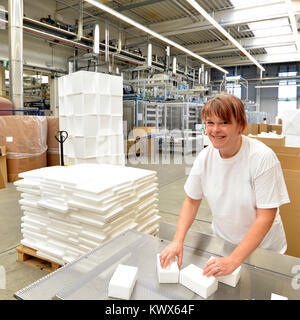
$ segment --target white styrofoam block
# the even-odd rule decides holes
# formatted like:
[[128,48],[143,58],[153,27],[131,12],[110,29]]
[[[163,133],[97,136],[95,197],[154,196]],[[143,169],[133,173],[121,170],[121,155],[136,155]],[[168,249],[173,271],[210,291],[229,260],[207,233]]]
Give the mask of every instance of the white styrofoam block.
[[112,132],[116,134],[123,134],[123,117],[118,115],[116,116],[112,115],[111,122]]
[[[231,274],[225,276],[221,276],[217,277],[217,280],[220,282],[233,287],[237,287],[236,286],[240,278],[241,272],[241,266],[240,266],[234,270]],[[208,261],[209,261],[215,258],[215,257],[212,256]]]
[[121,96],[111,96],[111,114],[113,115],[117,115],[122,116],[123,114],[123,101]]
[[63,96],[59,96],[59,114],[60,116],[64,116],[66,114],[65,111],[66,113],[65,108],[65,104],[66,98]]
[[171,260],[167,267],[164,270],[161,266],[160,259],[160,254],[157,254],[157,271],[159,283],[178,283],[179,279],[179,270],[178,266],[177,261],[175,258]]
[[78,136],[93,137],[98,135],[99,125],[99,119],[97,115],[85,115],[83,116],[75,116],[74,119],[74,127],[72,128],[72,132],[71,134]]
[[109,74],[101,73],[97,73],[98,77],[97,90],[100,94],[111,94],[110,89],[110,82],[111,76]]
[[74,152],[75,157],[85,158],[86,157],[94,157],[97,155],[96,148],[97,137],[81,137],[77,136],[79,137],[71,137],[70,140],[73,144]]
[[65,89],[68,82],[71,87],[72,93],[97,93],[98,77],[97,73],[88,71],[82,71],[84,70],[80,71],[79,71],[69,74],[66,81],[64,83]]
[[99,124],[99,134],[102,135],[110,135],[112,133],[111,120],[111,116],[109,115],[101,115],[99,119],[100,123]]
[[203,269],[194,265],[195,264],[190,264],[190,265],[186,267],[180,271],[179,282],[202,297],[207,298],[211,295],[217,290],[218,286],[218,282],[216,278],[212,276],[208,277],[207,277],[203,275]]
[[118,134],[120,135],[111,135],[110,138],[111,154],[119,154],[124,153],[124,139],[123,134]]
[[58,93],[59,97],[63,96],[65,95],[64,84],[64,77],[59,77],[58,80]]
[[271,300],[288,300],[288,298],[287,297],[272,293],[271,296]]
[[98,113],[100,115],[109,115],[111,112],[111,97],[110,95],[106,95],[100,94],[99,96]]
[[108,294],[109,297],[111,297],[129,300],[131,296],[134,287],[137,279],[137,275],[138,269],[137,267],[130,266],[119,264],[116,269],[109,283]]
[[123,80],[121,76],[110,75],[110,93],[113,95],[122,96],[123,94]]
[[106,154],[109,154],[111,149],[111,140],[110,136],[98,136],[97,139],[97,155],[102,156]]

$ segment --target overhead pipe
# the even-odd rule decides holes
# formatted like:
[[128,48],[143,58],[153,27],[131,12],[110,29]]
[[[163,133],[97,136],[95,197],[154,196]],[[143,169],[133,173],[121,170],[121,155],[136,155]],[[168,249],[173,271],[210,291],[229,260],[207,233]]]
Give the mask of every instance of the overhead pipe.
[[95,24],[93,34],[93,53],[98,55],[99,53],[99,47],[100,37],[100,33],[99,24]]
[[201,76],[202,71],[201,67],[199,67],[198,72],[198,84],[201,85],[201,78],[202,74]]
[[205,68],[204,64],[201,64],[201,72],[202,70],[201,75],[201,85],[203,85],[204,87],[205,81]]
[[77,40],[81,40],[81,39],[83,35],[83,0],[79,0],[79,12],[78,27]]
[[177,66],[177,61],[176,57],[173,57],[173,65],[172,66],[173,70],[173,74],[176,74]]
[[24,109],[23,96],[23,0],[8,0],[8,24],[9,46],[9,62],[10,60],[9,69],[10,91],[10,98],[13,103],[14,109]]
[[105,62],[109,62],[109,26],[106,20],[105,22]]
[[166,68],[167,72],[169,71],[170,67],[170,46],[167,46],[166,49]]
[[148,45],[148,49],[147,62],[147,66],[150,67],[152,66],[152,45],[150,42]]

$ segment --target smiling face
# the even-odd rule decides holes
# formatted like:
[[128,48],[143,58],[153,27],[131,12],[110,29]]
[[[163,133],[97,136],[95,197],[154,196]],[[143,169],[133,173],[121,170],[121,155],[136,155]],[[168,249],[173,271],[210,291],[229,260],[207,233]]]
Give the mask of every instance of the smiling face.
[[238,151],[241,145],[242,138],[241,135],[247,124],[246,115],[242,101],[233,95],[224,94],[215,97],[207,102],[201,112],[202,119],[205,120],[207,134],[214,147],[220,151],[221,157],[226,158],[234,156]]
[[208,136],[214,147],[219,150],[221,157],[226,158],[232,157],[239,151],[241,144],[241,133],[243,129],[232,117],[231,121],[226,121],[221,119],[212,113],[211,116],[207,117],[205,122],[206,126],[206,132]]

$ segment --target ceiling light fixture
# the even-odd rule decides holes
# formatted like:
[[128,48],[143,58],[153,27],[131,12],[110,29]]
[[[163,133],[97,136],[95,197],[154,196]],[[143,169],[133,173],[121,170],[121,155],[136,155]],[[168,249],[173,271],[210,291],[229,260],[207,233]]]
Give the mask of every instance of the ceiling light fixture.
[[291,0],[285,0],[286,4],[288,8],[288,13],[290,21],[291,24],[294,37],[298,52],[300,55],[300,42],[298,33],[297,24],[295,18],[294,12]]
[[249,54],[248,51],[243,48],[227,31],[218,23],[194,0],[186,0],[189,4],[195,8],[201,15],[205,17],[206,21],[207,20],[218,30],[229,40],[242,52],[261,70],[264,71],[266,70],[254,59],[254,57]]
[[162,41],[170,45],[191,56],[213,67],[226,74],[229,72],[224,69],[222,68],[208,60],[202,57],[187,49],[173,41],[161,35],[150,29],[131,19],[122,14],[99,2],[94,0],[84,0],[87,2],[112,15],[121,20],[129,24]]

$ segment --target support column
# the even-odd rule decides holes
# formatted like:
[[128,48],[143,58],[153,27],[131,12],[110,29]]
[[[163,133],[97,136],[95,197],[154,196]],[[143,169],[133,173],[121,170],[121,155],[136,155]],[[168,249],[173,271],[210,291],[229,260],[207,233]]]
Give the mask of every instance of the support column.
[[9,44],[9,55],[10,65],[9,70],[10,92],[10,98],[13,103],[14,109],[23,109],[24,105],[23,104],[23,0],[8,0],[8,13],[9,17],[8,22]]

